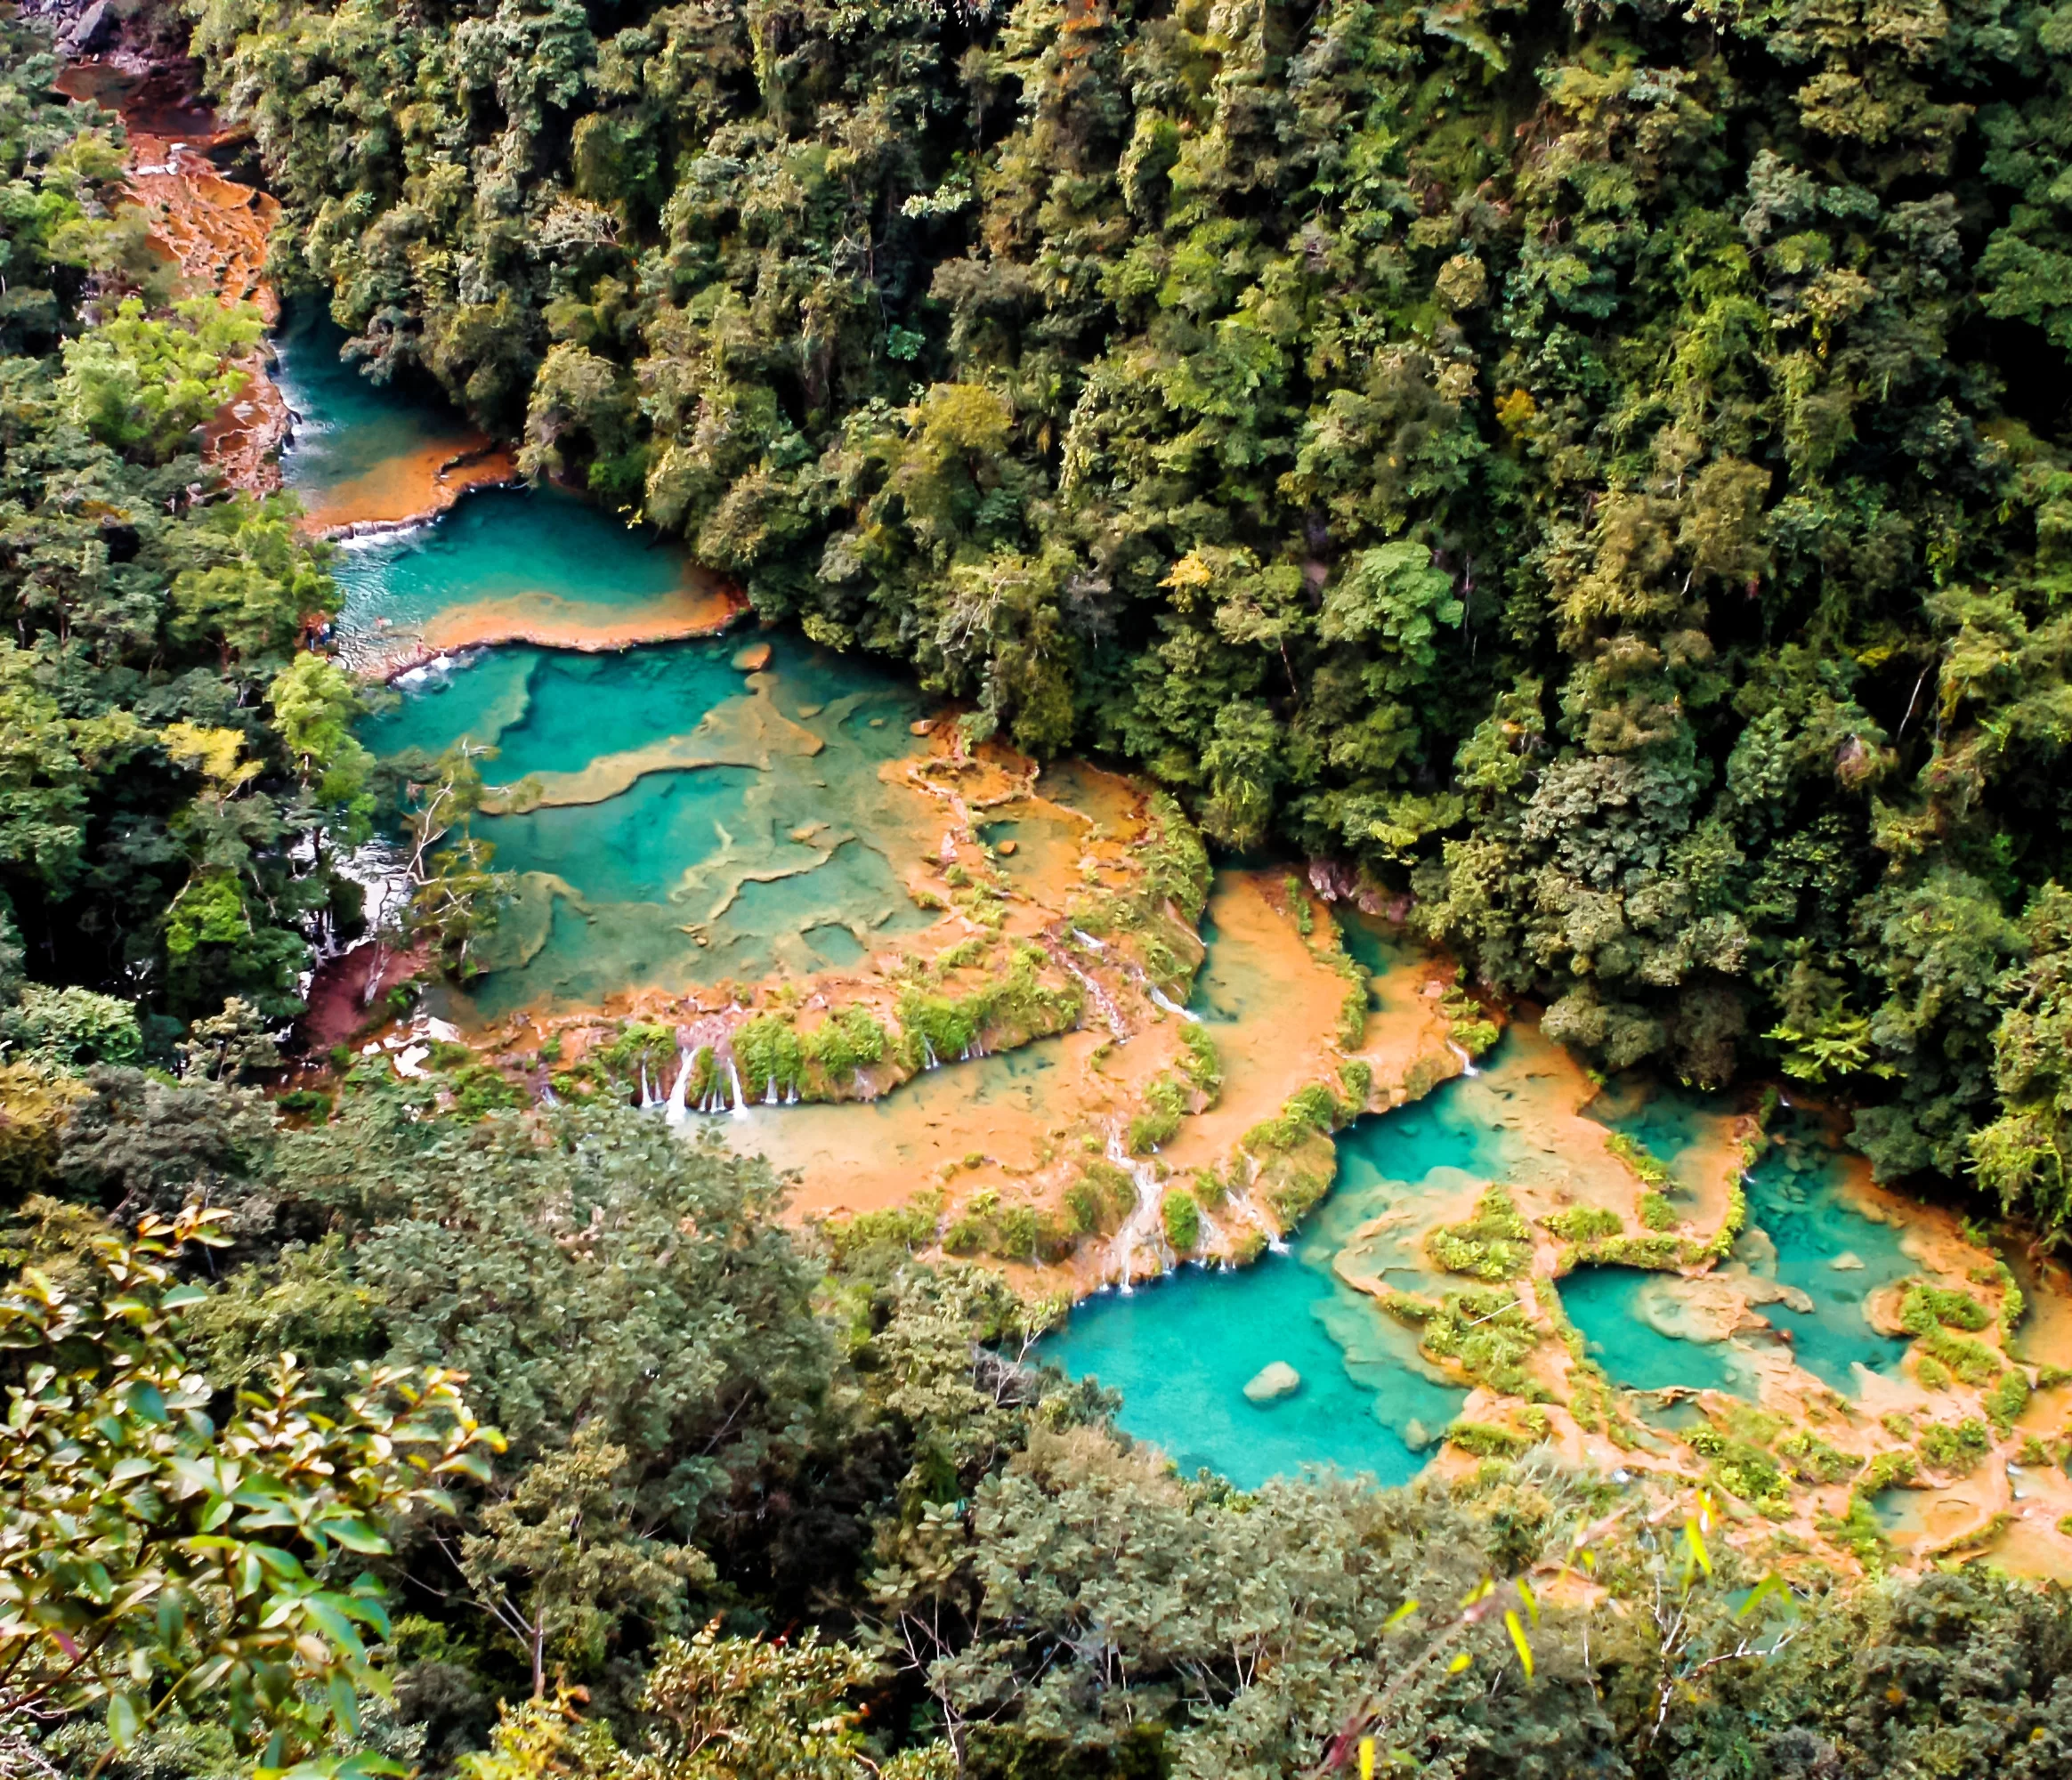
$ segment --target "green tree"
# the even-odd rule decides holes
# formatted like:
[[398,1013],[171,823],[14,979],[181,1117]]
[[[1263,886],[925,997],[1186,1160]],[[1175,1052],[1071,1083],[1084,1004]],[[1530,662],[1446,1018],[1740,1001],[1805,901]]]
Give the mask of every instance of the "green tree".
[[178,1347],[181,1313],[206,1294],[175,1281],[170,1260],[182,1243],[210,1241],[218,1215],[190,1210],[168,1224],[147,1215],[133,1240],[99,1239],[93,1289],[76,1295],[30,1267],[0,1302],[0,1341],[20,1356],[4,1452],[4,1564],[0,1566],[0,1715],[7,1724],[100,1716],[103,1745],[96,1768],[158,1720],[222,1713],[244,1746],[276,1769],[300,1757],[321,1760],[335,1738],[356,1730],[359,1693],[386,1687],[368,1645],[388,1632],[380,1589],[369,1576],[344,1573],[388,1549],[384,1521],[414,1506],[442,1503],[446,1479],[484,1474],[482,1452],[496,1437],[475,1423],[444,1371],[363,1371],[337,1412],[327,1416],[293,1356],[282,1354],[220,1428],[206,1412],[213,1390]]

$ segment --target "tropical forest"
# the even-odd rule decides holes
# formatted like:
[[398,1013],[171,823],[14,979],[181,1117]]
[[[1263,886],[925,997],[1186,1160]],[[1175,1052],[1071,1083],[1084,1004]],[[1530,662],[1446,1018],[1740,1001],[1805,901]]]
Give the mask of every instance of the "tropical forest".
[[2072,1774],[2072,4],[2014,0],[0,0],[0,1780],[2054,1780]]

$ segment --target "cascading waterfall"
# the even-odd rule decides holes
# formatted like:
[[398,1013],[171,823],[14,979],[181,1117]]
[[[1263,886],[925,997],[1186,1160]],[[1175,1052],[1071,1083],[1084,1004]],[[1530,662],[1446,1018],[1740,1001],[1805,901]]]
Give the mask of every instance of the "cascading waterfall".
[[927,1035],[923,1033],[924,1057],[924,1072],[934,1070],[939,1066],[939,1061]]
[[732,1098],[731,1112],[733,1118],[747,1119],[749,1113],[741,1080],[731,1052],[725,1060]]
[[1184,1021],[1194,1024],[1200,1024],[1200,1016],[1174,1001],[1153,983],[1145,977],[1145,983],[1149,997],[1157,1007],[1167,1013],[1177,1015]]
[[1248,1179],[1242,1187],[1235,1188],[1229,1193],[1227,1202],[1234,1207],[1266,1237],[1269,1252],[1286,1255],[1290,1250],[1277,1226],[1252,1198],[1250,1189],[1256,1183],[1258,1173],[1257,1160],[1247,1156]]
[[694,1055],[691,1050],[679,1048],[680,1064],[665,1105],[665,1121],[675,1128],[684,1124],[688,1120],[687,1096],[688,1084],[692,1072]]
[[1046,941],[1047,954],[1078,982],[1104,1017],[1119,1044],[1129,1040],[1129,1030],[1113,1000],[1098,983],[1080,967],[1065,951],[1053,941]]
[[639,1070],[639,1081],[640,1090],[639,1109],[643,1112],[652,1111],[663,1103],[653,1094],[643,1058]]
[[1449,1039],[1447,1046],[1461,1061],[1464,1076],[1471,1078],[1482,1073],[1468,1051],[1457,1042]]
[[775,1106],[779,1104],[778,1086],[775,1075],[772,1074],[767,1080],[765,1096],[763,1104],[769,1106]]
[[1117,1234],[1113,1248],[1121,1291],[1127,1294],[1132,1291],[1131,1271],[1136,1252],[1148,1246],[1158,1259],[1161,1271],[1171,1269],[1175,1258],[1164,1238],[1161,1216],[1162,1189],[1154,1166],[1129,1155],[1119,1124],[1109,1130],[1106,1155],[1132,1177],[1137,1193],[1135,1205]]

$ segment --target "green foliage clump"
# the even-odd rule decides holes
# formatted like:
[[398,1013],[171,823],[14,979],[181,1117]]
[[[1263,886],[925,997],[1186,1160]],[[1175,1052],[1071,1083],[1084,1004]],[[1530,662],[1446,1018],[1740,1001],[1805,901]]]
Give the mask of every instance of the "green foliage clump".
[[1174,1138],[1188,1109],[1189,1084],[1179,1077],[1163,1073],[1146,1083],[1141,1092],[1145,1109],[1131,1119],[1128,1135],[1128,1148],[1132,1154],[1143,1155]]
[[1446,1442],[1475,1456],[1486,1459],[1501,1459],[1514,1457],[1528,1449],[1533,1443],[1529,1437],[1499,1426],[1461,1420],[1450,1424],[1445,1434]]
[[1086,1162],[1066,1193],[1064,1202],[1068,1226],[1076,1235],[1110,1231],[1119,1226],[1137,1202],[1136,1183],[1126,1170],[1110,1161],[1097,1159]]
[[1566,1242],[1579,1244],[1589,1244],[1619,1234],[1624,1226],[1617,1212],[1601,1207],[1568,1207],[1542,1218],[1539,1222]]
[[1190,1254],[1199,1246],[1202,1232],[1202,1223],[1200,1206],[1192,1193],[1185,1187],[1170,1187],[1161,1200],[1161,1216],[1167,1241],[1177,1254]]
[[1440,1006],[1448,1022],[1451,1041],[1465,1052],[1470,1060],[1481,1057],[1497,1043],[1501,1029],[1486,1014],[1479,1003],[1457,983],[1449,987]]
[[1331,1176],[1319,1169],[1295,1167],[1275,1170],[1267,1193],[1283,1230],[1291,1229],[1299,1223],[1328,1193]]
[[835,1010],[818,1024],[798,1035],[804,1063],[819,1071],[827,1081],[838,1085],[852,1080],[858,1070],[881,1061],[886,1056],[892,1042],[889,1035],[868,1008],[854,1004]]
[[895,1009],[901,1030],[901,1054],[910,1071],[967,1057],[991,1031],[1006,1044],[1066,1030],[1079,1019],[1083,996],[1076,986],[1055,987],[1042,981],[1039,974],[1048,959],[1040,947],[1016,946],[1005,971],[961,999],[928,994],[911,985],[902,990]]
[[1823,1514],[1815,1517],[1817,1529],[1853,1556],[1870,1577],[1882,1575],[1892,1563],[1893,1552],[1865,1489],[1852,1490],[1845,1516],[1839,1517]]
[[1669,1199],[1662,1193],[1650,1191],[1641,1193],[1639,1210],[1641,1222],[1649,1231],[1661,1232],[1674,1228],[1681,1219]]
[[1339,1123],[1344,1111],[1328,1086],[1313,1082],[1290,1097],[1280,1114],[1249,1129],[1242,1139],[1244,1147],[1255,1154],[1269,1155],[1295,1150],[1320,1133],[1328,1133]]
[[1910,1283],[1904,1291],[1898,1314],[1901,1325],[1911,1333],[1923,1337],[1933,1332],[1938,1324],[1974,1332],[1984,1329],[1994,1320],[1986,1307],[1968,1293],[1938,1288],[1922,1281]]
[[805,1083],[808,1056],[806,1045],[793,1026],[778,1014],[762,1014],[734,1027],[730,1035],[730,1044],[745,1096],[751,1102],[760,1102],[773,1094],[780,1100],[800,1090]]
[[997,1191],[988,1188],[973,1194],[942,1235],[942,1246],[947,1253],[961,1256],[985,1253],[1005,1260],[1052,1262],[1064,1258],[1075,1246],[1078,1234],[1069,1221],[1029,1205],[1002,1203]]
[[2011,1366],[1982,1396],[1982,1405],[1996,1428],[2003,1436],[2011,1431],[2013,1421],[2026,1405],[2031,1394],[2029,1379],[2019,1366]]
[[1713,1428],[1697,1428],[1684,1436],[1687,1445],[1711,1460],[1710,1474],[1721,1488],[1767,1514],[1780,1516],[1790,1511],[1785,1473],[1768,1452],[1751,1440],[1737,1438]]
[[627,1020],[611,1041],[594,1052],[595,1062],[621,1087],[629,1089],[644,1079],[651,1092],[665,1092],[673,1079],[678,1062],[678,1049],[674,1027]]
[[1539,1333],[1525,1305],[1512,1294],[1470,1291],[1447,1294],[1438,1306],[1406,1294],[1392,1293],[1382,1300],[1383,1310],[1420,1331],[1420,1346],[1434,1357],[1456,1363],[1472,1383],[1532,1403],[1548,1401],[1548,1392],[1528,1372],[1526,1363],[1539,1343]]
[[1622,1161],[1646,1186],[1657,1192],[1669,1185],[1672,1178],[1670,1168],[1639,1141],[1624,1132],[1612,1131],[1605,1138],[1605,1149]]
[[1445,1270],[1494,1282],[1516,1279],[1530,1266],[1533,1250],[1530,1230],[1505,1186],[1493,1183],[1478,1197],[1473,1218],[1458,1224],[1440,1226],[1429,1234],[1426,1246],[1433,1259]]
[[1178,1061],[1179,1067],[1196,1092],[1202,1096],[1207,1105],[1213,1106],[1223,1085],[1222,1061],[1212,1036],[1199,1024],[1190,1023],[1184,1026],[1181,1035],[1184,1053]]
[[1945,1474],[1963,1475],[1974,1468],[1991,1450],[1991,1436],[1985,1422],[1969,1417],[1957,1424],[1931,1423],[1922,1428],[1916,1443],[1917,1450],[1927,1468]]
[[1863,1469],[1864,1460],[1837,1450],[1807,1429],[1798,1429],[1783,1436],[1772,1450],[1784,1461],[1793,1475],[1804,1484],[1825,1485],[1841,1482]]
[[943,1194],[932,1191],[917,1193],[903,1205],[822,1222],[819,1227],[838,1266],[861,1271],[872,1252],[888,1253],[902,1259],[937,1242],[943,1206]]
[[1923,1356],[1922,1364],[1931,1359],[1965,1384],[1979,1388],[1994,1383],[2003,1371],[1998,1355],[1985,1345],[1938,1326],[1915,1342],[1915,1351]]

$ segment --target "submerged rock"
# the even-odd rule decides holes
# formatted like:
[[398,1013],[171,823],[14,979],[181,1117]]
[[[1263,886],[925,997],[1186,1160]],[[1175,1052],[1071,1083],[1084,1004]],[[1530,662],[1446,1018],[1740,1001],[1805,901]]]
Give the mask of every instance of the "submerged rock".
[[1413,1452],[1426,1451],[1438,1441],[1439,1436],[1437,1432],[1430,1428],[1421,1420],[1413,1417],[1405,1421],[1401,1430],[1401,1436],[1406,1446]]
[[1866,1262],[1852,1251],[1845,1250],[1833,1258],[1828,1264],[1833,1271],[1857,1271],[1865,1270]]
[[732,666],[737,670],[744,672],[759,672],[767,668],[772,657],[772,646],[766,642],[748,644],[737,651],[732,659]]
[[1299,1388],[1301,1377],[1295,1368],[1284,1362],[1275,1361],[1264,1367],[1243,1388],[1243,1396],[1255,1404],[1270,1403],[1291,1395]]

